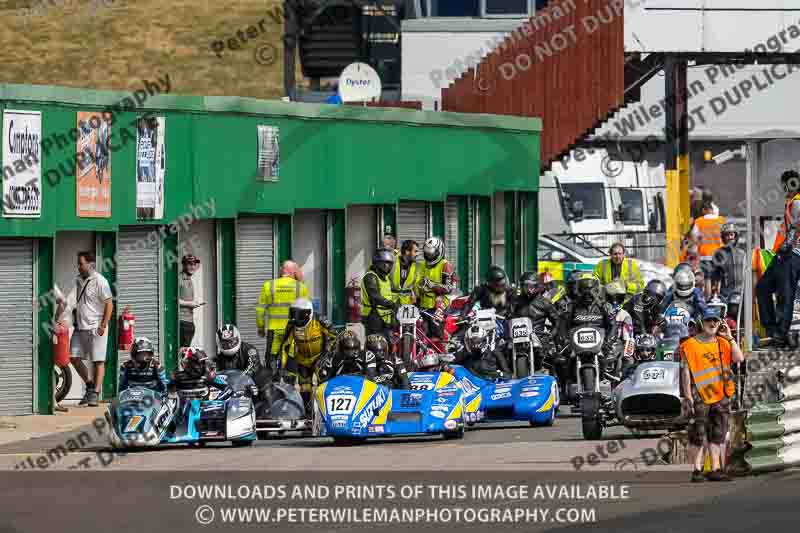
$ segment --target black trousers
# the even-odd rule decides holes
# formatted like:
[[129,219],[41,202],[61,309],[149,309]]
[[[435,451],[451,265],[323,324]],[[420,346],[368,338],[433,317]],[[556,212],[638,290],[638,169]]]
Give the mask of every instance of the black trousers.
[[196,329],[194,323],[185,321],[180,321],[180,347],[186,347],[190,346],[194,336]]

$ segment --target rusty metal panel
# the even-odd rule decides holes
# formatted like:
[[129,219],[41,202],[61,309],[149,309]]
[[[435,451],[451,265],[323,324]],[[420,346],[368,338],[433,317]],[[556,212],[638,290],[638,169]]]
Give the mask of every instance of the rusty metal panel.
[[[527,33],[520,28],[506,37],[505,41],[486,56],[476,68],[471,68],[442,91],[442,110],[451,111],[541,117],[543,124],[541,147],[542,170],[548,168],[553,161],[573,147],[581,138],[589,134],[624,103],[624,14],[614,12],[615,0],[560,0],[537,12],[538,20],[530,19]],[[508,77],[509,65],[513,65],[513,75]]]

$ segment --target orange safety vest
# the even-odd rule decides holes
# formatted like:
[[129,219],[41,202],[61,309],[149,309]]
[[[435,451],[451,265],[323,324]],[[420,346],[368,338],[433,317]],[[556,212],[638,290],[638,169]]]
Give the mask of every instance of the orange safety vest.
[[790,222],[790,210],[792,202],[800,199],[800,193],[799,193],[785,203],[784,219],[778,231],[772,250],[776,254],[785,240],[788,226]]
[[[723,339],[718,338],[715,342],[707,343],[700,343],[695,336],[682,343],[682,350],[692,376],[694,384],[700,396],[707,405],[717,403],[725,397],[731,398],[736,390],[730,367],[731,360],[730,345]],[[725,343],[727,349],[723,349],[723,342]]]
[[698,251],[701,258],[711,258],[716,251],[722,246],[721,231],[721,227],[726,221],[724,217],[705,218],[706,216],[696,219],[695,224],[700,233],[700,241],[698,244]]

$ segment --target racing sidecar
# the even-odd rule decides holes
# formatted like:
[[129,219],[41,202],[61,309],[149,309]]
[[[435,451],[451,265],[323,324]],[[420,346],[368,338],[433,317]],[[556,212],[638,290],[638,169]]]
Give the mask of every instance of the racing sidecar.
[[202,399],[182,398],[174,391],[165,396],[148,388],[136,387],[122,391],[117,399],[107,407],[105,417],[110,429],[110,444],[115,448],[151,447],[171,443],[204,444],[210,441],[231,441],[234,446],[251,445],[256,438],[255,410],[250,395],[255,386],[249,377],[236,370],[231,370],[215,375],[215,384],[221,392],[215,399]]
[[[463,366],[451,365],[450,367],[456,380],[460,385],[464,395],[465,412],[464,417],[469,426],[477,422],[500,421],[527,421],[533,426],[548,426],[554,423],[560,402],[557,380],[551,375],[539,374],[519,379],[493,381],[476,376]],[[410,378],[413,388],[417,379],[414,372]]]
[[672,430],[681,428],[688,422],[682,413],[680,389],[680,362],[668,360],[642,362],[635,368],[632,375],[621,382],[612,392],[612,401],[615,407],[617,422],[629,429],[658,430]]
[[307,418],[302,397],[293,386],[280,382],[278,383],[271,383],[262,389],[259,397],[256,402],[256,426],[259,437],[265,437],[270,434],[282,435],[287,431],[293,432],[298,431],[304,432],[312,429],[312,421]]
[[449,384],[438,388],[411,390],[392,389],[375,383],[361,376],[347,375],[335,377],[318,386],[314,405],[321,422],[315,425],[315,432],[321,435],[333,437],[335,443],[340,444],[359,442],[369,437],[379,437],[442,434],[446,438],[462,438],[464,433],[463,409],[464,405],[462,392],[449,374],[439,373],[425,373],[449,376]]

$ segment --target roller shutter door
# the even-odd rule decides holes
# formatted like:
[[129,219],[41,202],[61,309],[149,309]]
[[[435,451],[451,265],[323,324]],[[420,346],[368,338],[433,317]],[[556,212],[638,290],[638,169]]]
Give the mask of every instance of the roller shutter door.
[[[153,342],[157,358],[163,363],[164,357],[160,350],[161,334],[161,282],[162,276],[161,239],[151,238],[155,227],[137,227],[133,228],[120,228],[118,235],[117,294],[117,313],[121,314],[128,305],[135,317],[134,333],[137,337],[146,336]],[[129,351],[119,351],[119,365],[130,359]]]
[[466,237],[467,245],[467,259],[468,265],[465,270],[468,271],[466,292],[470,292],[478,283],[477,275],[479,271],[477,267],[477,254],[478,244],[477,221],[477,200],[470,198],[468,201],[467,214],[467,227],[468,233]]
[[33,413],[34,370],[34,307],[34,290],[33,286],[34,264],[33,241],[28,239],[0,239],[0,291],[0,382],[0,415],[28,415]]
[[429,209],[429,204],[426,202],[400,202],[397,214],[397,245],[399,250],[404,240],[413,239],[419,244],[418,256],[418,260],[422,260],[422,247],[424,243],[430,236]]
[[274,222],[272,217],[242,217],[237,220],[236,235],[236,311],[237,325],[244,341],[259,347],[260,352],[266,342],[258,337],[256,322],[256,308],[264,281],[273,279],[275,272]]
[[462,274],[459,269],[458,260],[458,198],[447,198],[445,205],[445,234],[444,238],[445,242],[446,258],[452,265],[459,278]]

